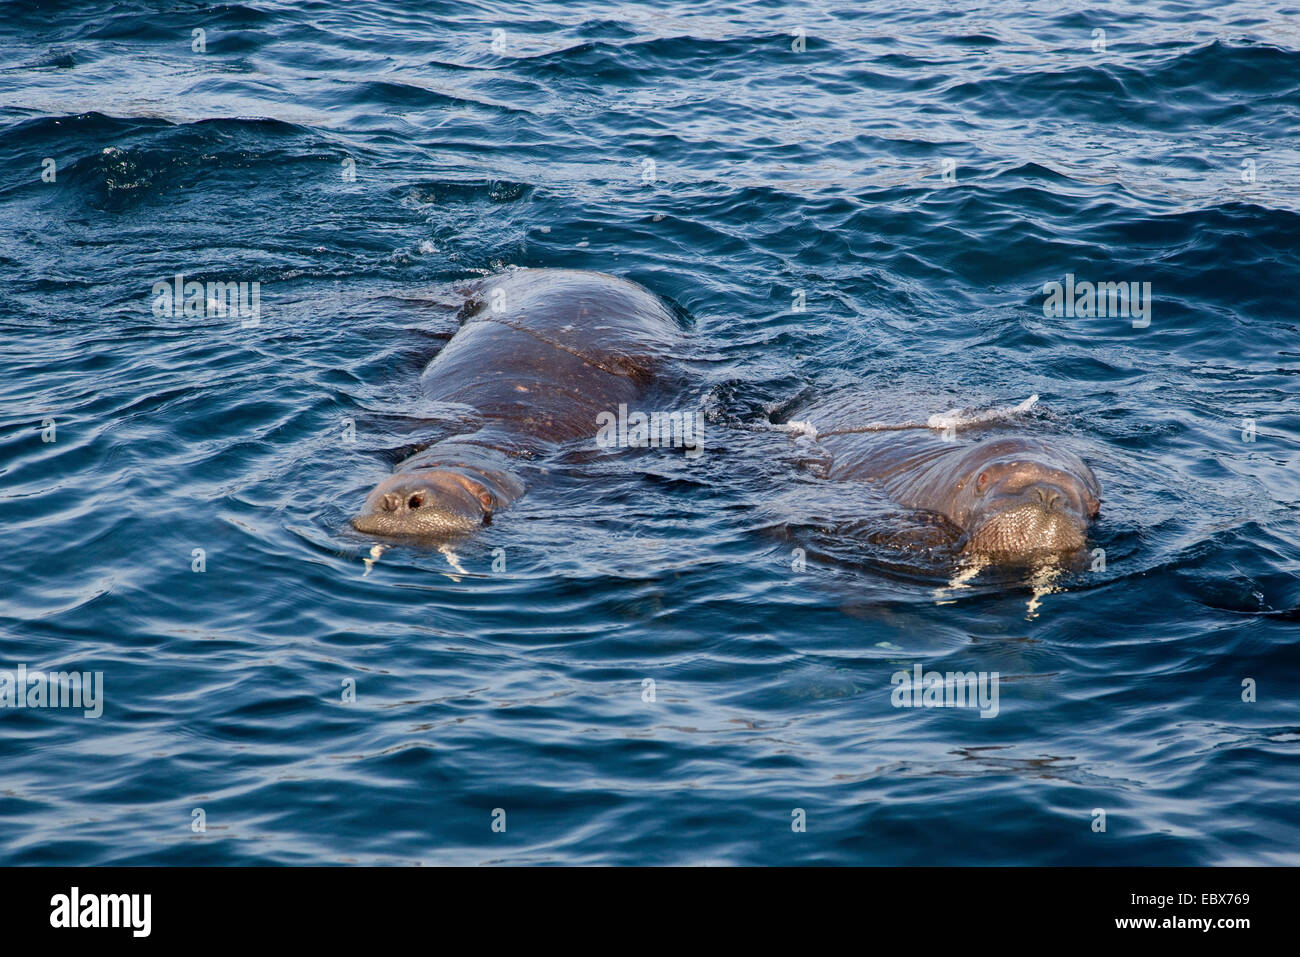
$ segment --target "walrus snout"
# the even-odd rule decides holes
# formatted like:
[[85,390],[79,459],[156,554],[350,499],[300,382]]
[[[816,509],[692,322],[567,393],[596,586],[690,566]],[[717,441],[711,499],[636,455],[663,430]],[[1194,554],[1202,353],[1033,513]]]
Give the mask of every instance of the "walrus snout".
[[1099,513],[1099,487],[1089,467],[1070,452],[1041,443],[1013,442],[1004,439],[978,444],[968,452],[966,462],[970,470],[959,484],[963,525],[967,531],[966,551],[1003,561],[1051,553],[1060,554],[1080,552],[1086,545],[1089,521]]
[[1085,484],[1066,472],[1019,464],[1018,470],[996,484],[985,478],[988,491],[971,517],[966,551],[982,555],[998,557],[1078,552],[1086,545],[1089,518],[1096,512],[1097,504]]
[[485,484],[456,470],[438,469],[397,475],[384,480],[370,493],[361,512],[351,520],[352,527],[361,533],[397,537],[442,537],[465,533],[488,523],[498,499]]

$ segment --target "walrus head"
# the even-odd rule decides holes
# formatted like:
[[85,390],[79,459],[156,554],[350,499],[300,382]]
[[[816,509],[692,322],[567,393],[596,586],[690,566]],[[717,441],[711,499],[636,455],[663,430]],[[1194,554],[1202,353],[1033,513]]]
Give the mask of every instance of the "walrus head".
[[1100,487],[1090,468],[1072,453],[1037,442],[1025,440],[994,440],[976,445],[963,459],[963,476],[956,488],[954,516],[967,532],[966,552],[999,560],[1081,551],[1085,546],[1089,521],[1098,516]]
[[513,475],[491,471],[479,471],[463,466],[445,466],[398,473],[379,483],[368,496],[360,514],[352,519],[351,524],[358,532],[390,537],[410,537],[426,539],[445,539],[462,535],[489,523],[494,513],[505,507],[524,490]]

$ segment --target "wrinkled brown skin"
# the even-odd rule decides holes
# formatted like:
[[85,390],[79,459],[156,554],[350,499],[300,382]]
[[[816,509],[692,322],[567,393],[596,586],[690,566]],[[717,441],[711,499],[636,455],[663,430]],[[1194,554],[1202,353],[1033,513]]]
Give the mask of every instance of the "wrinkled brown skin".
[[352,519],[353,528],[365,534],[436,541],[460,536],[485,524],[526,492],[521,460],[543,456],[560,444],[596,435],[600,412],[616,412],[620,403],[635,405],[659,379],[679,349],[681,330],[662,301],[635,283],[598,272],[555,269],[519,269],[474,282],[462,315],[463,325],[424,370],[420,385],[432,401],[465,405],[475,412],[476,431],[443,439],[404,462],[369,494],[360,513]]
[[[966,534],[964,551],[999,563],[1080,552],[1086,545],[1089,522],[1100,513],[1100,486],[1091,469],[1073,452],[1049,440],[1013,434],[963,436],[962,432],[949,442],[928,428],[821,436],[818,441],[830,456],[822,472],[832,480],[874,482],[901,506],[939,514]],[[816,410],[800,417],[818,422]]]

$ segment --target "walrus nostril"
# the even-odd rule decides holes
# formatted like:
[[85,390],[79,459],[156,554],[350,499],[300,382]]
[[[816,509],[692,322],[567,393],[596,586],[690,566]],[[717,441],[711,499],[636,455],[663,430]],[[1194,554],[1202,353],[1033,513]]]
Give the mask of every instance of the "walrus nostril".
[[1037,486],[1034,490],[1041,504],[1046,508],[1052,508],[1058,506],[1063,500],[1063,494],[1057,489],[1049,487]]
[[382,498],[381,505],[384,511],[391,512],[396,511],[400,504],[400,497],[392,493],[388,493]]
[[423,493],[416,493],[411,495],[408,501],[408,507],[411,509],[417,509],[421,507],[423,503]]

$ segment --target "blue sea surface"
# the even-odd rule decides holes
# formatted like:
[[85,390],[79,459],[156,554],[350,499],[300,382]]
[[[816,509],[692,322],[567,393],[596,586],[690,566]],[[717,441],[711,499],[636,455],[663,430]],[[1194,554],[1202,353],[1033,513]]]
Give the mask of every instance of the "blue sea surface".
[[[1259,1],[1126,3],[470,2],[15,2],[0,24],[0,670],[102,672],[102,711],[0,707],[0,864],[1300,864],[1300,5]],[[705,455],[650,449],[576,457],[475,538],[446,551],[399,546],[379,554],[347,525],[369,489],[429,435],[418,373],[457,327],[448,302],[457,283],[511,266],[585,268],[631,277],[674,305],[694,349],[685,407],[705,410]],[[947,580],[876,560],[861,540],[825,520],[851,493],[809,473],[798,441],[770,428],[828,395],[860,395],[864,420],[1038,401],[1023,423],[1081,447],[1104,488],[1090,566],[1049,580]],[[892,675],[922,670],[999,673],[999,711],[894,706]],[[1044,315],[1044,284],[1076,280],[1151,283],[1149,325],[1120,317]],[[154,285],[175,278],[260,283],[259,320],[155,311]]]

